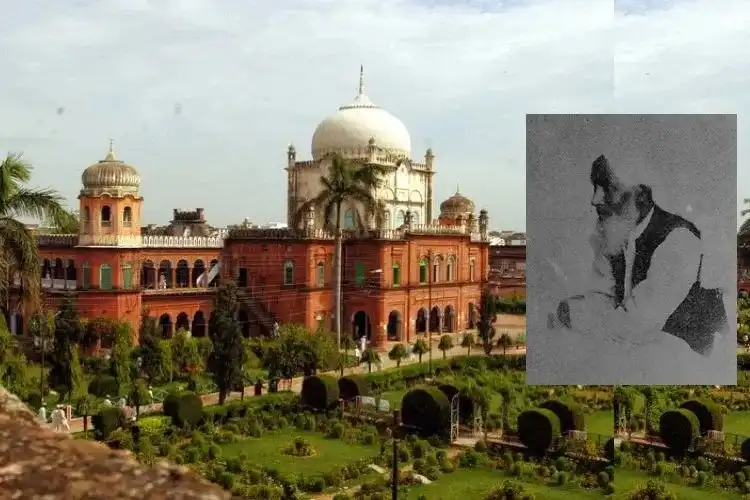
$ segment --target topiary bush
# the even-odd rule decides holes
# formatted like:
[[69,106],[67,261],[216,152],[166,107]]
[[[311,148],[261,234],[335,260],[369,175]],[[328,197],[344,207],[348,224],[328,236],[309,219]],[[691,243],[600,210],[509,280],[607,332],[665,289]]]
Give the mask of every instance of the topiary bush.
[[344,400],[348,401],[360,396],[369,396],[371,392],[364,377],[359,375],[348,375],[338,379],[339,397]]
[[750,438],[747,438],[742,442],[741,447],[741,455],[745,461],[750,461]]
[[615,458],[615,449],[614,438],[610,438],[605,444],[604,446],[605,456],[610,462],[614,462]]
[[541,404],[540,408],[552,411],[558,418],[560,422],[560,430],[562,434],[575,430],[581,431],[585,429],[585,415],[581,406],[576,403],[567,401],[549,400]]
[[684,451],[691,447],[696,438],[700,435],[700,425],[698,417],[691,411],[687,409],[682,408],[664,411],[660,418],[659,426],[661,439],[673,450],[680,452]]
[[101,411],[92,417],[92,424],[94,428],[94,435],[97,440],[106,440],[112,432],[124,426],[126,422],[126,418],[123,409],[116,407],[106,407],[99,410]]
[[203,403],[201,399],[197,394],[190,392],[185,392],[170,400],[170,404],[163,407],[165,415],[171,417],[173,425],[183,428],[188,427],[194,428],[201,422],[204,416],[203,411]]
[[458,394],[459,414],[459,421],[462,423],[470,423],[473,417],[474,406],[471,399],[460,393],[463,387],[450,384],[441,384],[437,386],[440,391],[444,393],[450,404],[452,404],[453,398]]
[[519,438],[529,451],[536,454],[542,453],[551,447],[555,439],[560,436],[561,425],[559,417],[551,410],[539,408],[524,411],[518,417],[517,421]]
[[318,410],[326,410],[335,407],[338,402],[340,393],[338,382],[334,377],[326,375],[318,375],[305,378],[302,386],[301,397],[302,404]]
[[680,408],[688,410],[695,414],[699,421],[700,431],[702,434],[709,430],[723,431],[723,416],[721,412],[721,408],[715,402],[705,399],[695,399],[686,401],[680,405]]
[[444,393],[435,387],[422,387],[413,389],[404,395],[401,405],[401,415],[403,424],[420,430],[420,434],[427,436],[438,435],[446,435],[449,429],[450,421],[450,402]]
[[92,379],[88,387],[88,393],[97,397],[103,398],[109,396],[109,397],[116,396],[119,391],[119,387],[117,381],[113,376],[106,374],[102,374]]

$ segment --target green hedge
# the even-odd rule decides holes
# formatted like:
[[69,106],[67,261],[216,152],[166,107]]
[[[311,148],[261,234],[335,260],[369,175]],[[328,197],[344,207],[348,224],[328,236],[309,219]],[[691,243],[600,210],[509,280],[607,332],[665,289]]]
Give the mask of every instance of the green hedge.
[[[526,355],[500,356],[487,356],[483,355],[459,356],[448,359],[437,359],[432,362],[434,375],[438,376],[453,371],[464,372],[468,370],[487,370],[494,371],[506,369],[511,370],[526,370]],[[399,384],[411,385],[420,383],[429,377],[429,363],[424,362],[364,375],[364,379],[373,392],[379,392],[389,390]]]
[[369,396],[371,392],[365,379],[362,375],[348,375],[338,379],[339,397],[347,401],[351,400],[359,396]]
[[282,413],[287,409],[295,405],[298,401],[298,397],[295,393],[289,392],[281,392],[277,393],[268,393],[260,396],[246,397],[244,400],[236,399],[229,401],[223,405],[214,405],[203,407],[204,419],[213,421],[218,424],[223,423],[232,418],[240,418],[244,417],[249,413],[259,412]]
[[708,399],[694,399],[686,401],[680,405],[680,408],[688,410],[695,414],[698,419],[701,433],[702,434],[709,430],[723,431],[723,417],[720,406]]
[[446,397],[452,405],[452,401],[454,396],[458,395],[459,413],[459,421],[462,423],[468,423],[472,421],[474,408],[473,401],[465,395],[461,394],[461,390],[463,389],[463,385],[441,384],[437,386],[440,391],[444,393]]
[[741,448],[741,455],[745,461],[746,461],[750,462],[750,438],[746,438],[742,443]]
[[401,417],[402,423],[420,434],[427,436],[437,435],[444,436],[448,433],[450,424],[450,403],[445,394],[436,387],[423,387],[413,389],[403,396],[401,406]]
[[540,408],[552,411],[558,418],[560,422],[560,431],[564,434],[573,430],[585,431],[585,415],[582,407],[578,404],[570,401],[548,400],[541,404]]
[[339,398],[339,387],[337,378],[327,375],[310,376],[304,379],[300,396],[301,402],[304,405],[319,410],[327,410],[333,408],[338,404]]
[[192,392],[185,392],[178,394],[173,393],[168,395],[164,401],[163,408],[164,415],[171,418],[173,425],[183,428],[188,427],[192,428],[198,425],[204,418],[203,403],[199,395]]
[[556,414],[551,410],[539,408],[524,411],[518,417],[517,422],[519,438],[531,453],[538,454],[543,453],[553,445],[555,438],[560,436],[561,425],[560,420]]
[[737,367],[739,371],[750,371],[750,353],[741,353],[737,355]]
[[90,381],[88,388],[88,393],[99,398],[118,396],[119,388],[117,381],[113,376],[106,374],[101,374]]
[[696,439],[700,434],[700,425],[698,417],[691,411],[686,409],[669,409],[661,415],[659,426],[661,439],[674,451],[682,452],[690,448]]
[[98,412],[97,414],[92,416],[92,425],[94,429],[95,438],[98,440],[106,440],[112,432],[121,427],[125,426],[126,422],[124,411],[118,407],[105,407]]

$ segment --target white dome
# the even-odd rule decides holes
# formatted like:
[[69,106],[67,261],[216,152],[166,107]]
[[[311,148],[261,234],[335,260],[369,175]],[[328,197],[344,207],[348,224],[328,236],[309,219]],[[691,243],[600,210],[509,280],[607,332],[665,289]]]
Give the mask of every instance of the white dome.
[[324,119],[317,127],[313,135],[311,148],[313,159],[317,160],[329,153],[337,153],[349,158],[367,155],[369,142],[373,138],[377,151],[400,157],[410,157],[411,147],[410,135],[404,124],[396,117],[373,103],[364,93],[363,77],[361,72],[359,91],[353,102],[340,107],[337,113]]

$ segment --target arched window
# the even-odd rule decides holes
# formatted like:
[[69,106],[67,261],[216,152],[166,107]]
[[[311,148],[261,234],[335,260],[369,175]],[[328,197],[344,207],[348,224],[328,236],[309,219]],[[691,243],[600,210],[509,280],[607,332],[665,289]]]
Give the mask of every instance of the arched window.
[[126,227],[131,227],[132,225],[132,208],[128,206],[124,208],[123,213],[123,225]]
[[319,262],[316,266],[316,282],[317,286],[321,287],[325,286],[325,269],[324,264],[323,262]]
[[447,261],[446,266],[446,274],[445,272],[446,281],[450,282],[454,280],[454,264],[455,260],[453,256],[450,256]]
[[400,264],[394,262],[393,267],[392,276],[393,286],[397,288],[400,284],[401,278],[401,273]]
[[101,225],[104,226],[111,226],[112,221],[111,220],[111,209],[110,207],[105,205],[101,209]]
[[90,264],[87,262],[82,263],[82,289],[89,289],[91,285],[92,277],[92,272]]
[[121,268],[122,280],[124,290],[125,289],[133,289],[133,277],[132,266],[129,264],[124,264]]
[[419,263],[419,284],[426,284],[428,280],[428,262],[427,258],[422,258]]
[[405,218],[405,213],[403,210],[399,210],[396,214],[396,218],[395,225],[396,228],[400,227],[404,224]]
[[112,271],[111,267],[107,264],[102,264],[100,267],[100,273],[99,288],[102,290],[112,290]]
[[347,209],[344,214],[344,229],[351,230],[356,228],[356,223],[354,211],[353,209]]
[[471,257],[469,264],[469,281],[471,282],[475,281],[475,259]]
[[283,285],[294,285],[294,264],[290,259],[284,263],[284,268]]
[[435,283],[439,282],[440,278],[440,270],[442,259],[440,256],[436,256],[433,260],[432,267],[432,282]]

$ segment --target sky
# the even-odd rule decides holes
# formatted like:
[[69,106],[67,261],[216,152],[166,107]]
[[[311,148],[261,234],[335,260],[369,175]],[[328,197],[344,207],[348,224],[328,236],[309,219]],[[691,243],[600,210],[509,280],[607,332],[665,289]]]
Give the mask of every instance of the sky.
[[35,167],[33,184],[58,190],[75,208],[82,170],[104,157],[112,137],[118,158],[136,167],[141,175],[145,222],[167,223],[174,208],[205,208],[208,221],[216,225],[236,223],[247,217],[256,222],[284,221],[286,212],[286,148],[293,142],[301,159],[310,159],[310,140],[317,124],[356,95],[360,64],[364,65],[366,90],[372,100],[403,120],[412,135],[412,157],[420,161],[429,146],[436,154],[435,207],[457,189],[488,211],[492,229],[525,230],[525,113],[589,113],[720,112],[740,114],[738,192],[750,197],[750,177],[743,168],[748,141],[742,116],[750,106],[750,29],[742,26],[750,16],[750,0],[612,1],[592,0],[287,0],[283,2],[212,0],[62,0],[55,2],[0,0],[0,43],[3,76],[0,80],[0,152],[22,152]]

